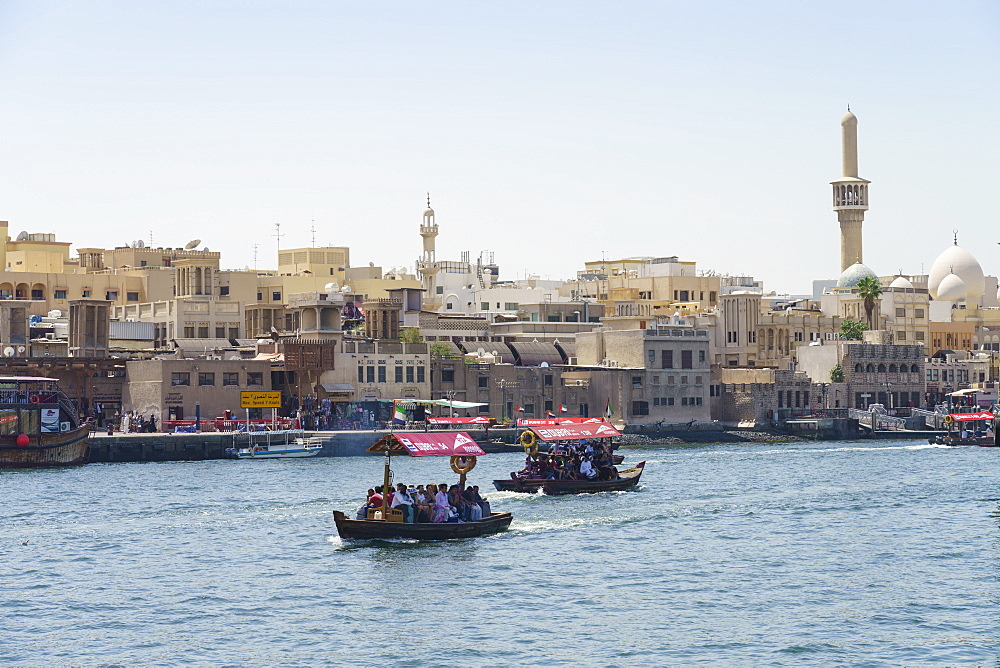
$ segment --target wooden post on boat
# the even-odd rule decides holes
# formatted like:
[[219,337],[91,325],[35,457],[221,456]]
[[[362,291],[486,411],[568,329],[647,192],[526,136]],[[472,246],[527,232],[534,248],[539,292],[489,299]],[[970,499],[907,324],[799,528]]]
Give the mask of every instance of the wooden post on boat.
[[387,512],[390,477],[390,460],[391,458],[389,446],[387,445],[385,454],[384,479],[382,490],[382,501],[381,514],[383,522],[387,520]]

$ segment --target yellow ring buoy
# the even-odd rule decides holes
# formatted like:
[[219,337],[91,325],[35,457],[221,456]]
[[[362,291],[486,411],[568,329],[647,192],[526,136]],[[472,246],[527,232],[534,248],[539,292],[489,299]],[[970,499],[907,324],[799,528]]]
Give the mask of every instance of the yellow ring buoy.
[[450,463],[452,470],[456,473],[461,475],[466,474],[476,467],[477,459],[475,456],[452,456],[450,459]]
[[944,420],[944,424],[949,427],[955,424],[955,420],[951,414],[945,416]]
[[530,455],[534,456],[538,451],[538,440],[536,435],[532,430],[522,432],[519,440],[525,452]]

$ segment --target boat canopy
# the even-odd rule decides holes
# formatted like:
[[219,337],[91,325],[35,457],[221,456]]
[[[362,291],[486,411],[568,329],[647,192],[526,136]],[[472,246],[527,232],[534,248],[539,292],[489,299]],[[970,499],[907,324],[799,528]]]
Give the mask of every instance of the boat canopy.
[[493,423],[493,418],[487,417],[428,417],[426,420],[429,424],[436,425],[486,425]]
[[599,424],[606,421],[601,417],[561,417],[557,418],[551,418],[535,419],[523,418],[517,420],[517,427],[544,426],[550,426],[566,424]]
[[378,401],[391,402],[397,404],[404,408],[411,408],[417,405],[424,405],[445,406],[457,409],[466,409],[489,405],[486,403],[468,402],[464,401],[443,399],[433,400],[411,399],[381,399]]
[[396,432],[388,434],[371,446],[365,451],[373,453],[386,453],[420,457],[425,456],[478,456],[486,454],[476,442],[466,432],[435,431],[433,432]]
[[543,441],[570,440],[575,440],[591,438],[612,438],[621,434],[613,425],[605,421],[599,423],[571,424],[565,424],[553,426],[537,426],[529,427],[531,431],[538,435]]
[[993,413],[987,412],[985,412],[949,414],[956,422],[970,421],[990,420],[995,417]]
[[973,395],[977,393],[987,393],[987,390],[978,390],[973,388],[964,389],[955,391],[948,394],[945,396],[964,396]]

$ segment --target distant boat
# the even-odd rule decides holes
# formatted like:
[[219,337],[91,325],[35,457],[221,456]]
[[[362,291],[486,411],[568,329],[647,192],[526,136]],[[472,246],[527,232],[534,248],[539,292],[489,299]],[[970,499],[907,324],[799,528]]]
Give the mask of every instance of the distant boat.
[[323,449],[322,444],[317,441],[305,438],[303,430],[286,430],[288,431],[254,432],[249,432],[249,441],[246,447],[234,448],[228,448],[225,453],[229,458],[238,459],[264,459],[313,457],[321,453]]
[[75,406],[58,387],[57,379],[40,377],[0,377],[0,468],[24,468],[80,465],[87,463],[90,423],[81,424]]

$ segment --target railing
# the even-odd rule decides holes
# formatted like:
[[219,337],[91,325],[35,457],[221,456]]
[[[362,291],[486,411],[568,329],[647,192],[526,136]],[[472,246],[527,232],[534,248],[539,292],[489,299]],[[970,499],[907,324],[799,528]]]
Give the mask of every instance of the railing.
[[[265,419],[249,420],[249,426],[247,420],[225,419],[200,419],[200,431],[205,432],[257,432],[301,429],[300,424],[296,418],[279,418],[275,420]],[[198,420],[164,420],[161,425],[161,431],[175,433],[192,433],[199,429]]]
[[892,416],[884,412],[878,410],[874,410],[849,409],[849,417],[858,419],[859,423],[875,431],[882,430],[897,430],[905,428],[905,419]]

